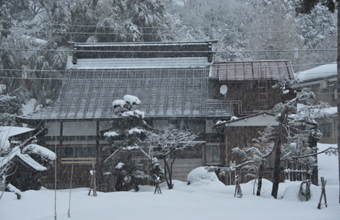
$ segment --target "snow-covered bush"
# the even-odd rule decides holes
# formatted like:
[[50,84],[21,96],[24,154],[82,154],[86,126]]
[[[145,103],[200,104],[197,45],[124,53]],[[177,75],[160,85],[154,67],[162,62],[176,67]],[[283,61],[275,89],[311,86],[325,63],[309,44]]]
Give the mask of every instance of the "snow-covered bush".
[[164,169],[161,168],[159,164],[158,159],[155,157],[153,157],[151,161],[150,178],[151,184],[154,185],[160,181],[162,181],[164,178]]
[[196,168],[189,173],[187,179],[188,184],[199,184],[206,185],[212,183],[210,182],[220,181],[215,173],[216,172],[210,172],[204,167],[200,167]]

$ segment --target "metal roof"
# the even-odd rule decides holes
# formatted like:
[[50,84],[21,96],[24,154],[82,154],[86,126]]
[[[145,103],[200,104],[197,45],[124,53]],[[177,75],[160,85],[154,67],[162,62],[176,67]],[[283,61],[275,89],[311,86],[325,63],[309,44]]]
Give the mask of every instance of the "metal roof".
[[115,117],[112,106],[112,102],[117,99],[121,99],[124,95],[128,94],[138,96],[142,103],[139,109],[145,112],[145,117],[227,117],[232,115],[232,108],[226,101],[216,100],[211,101],[209,98],[209,76],[210,66],[205,67],[185,68],[152,68],[130,69],[90,70],[69,70],[65,73],[58,100],[53,106],[47,107],[32,114],[18,117],[24,119],[33,120],[48,119],[52,120],[57,119],[65,120],[72,119],[106,119]]
[[234,81],[257,80],[261,79],[270,80],[276,80],[284,76],[290,79],[294,79],[294,74],[292,66],[290,61],[286,61],[282,60],[276,61],[256,61],[234,62],[228,62],[214,63],[212,66],[212,71],[210,77],[219,79],[219,81]]

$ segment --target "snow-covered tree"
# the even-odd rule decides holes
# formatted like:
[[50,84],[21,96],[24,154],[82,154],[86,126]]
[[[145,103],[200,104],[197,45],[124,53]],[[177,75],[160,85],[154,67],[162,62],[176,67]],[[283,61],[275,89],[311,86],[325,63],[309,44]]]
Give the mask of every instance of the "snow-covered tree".
[[107,1],[98,2],[96,13],[98,20],[96,30],[96,37],[99,42],[117,42],[121,41],[125,42],[152,41],[161,41],[160,33],[160,28],[164,23],[164,18],[165,8],[161,1],[149,0],[114,0],[113,2]]
[[146,131],[149,127],[144,120],[144,112],[137,109],[141,102],[136,96],[129,95],[125,95],[122,100],[114,100],[112,104],[116,116],[120,117],[111,121],[111,129],[103,135],[113,141],[119,139],[123,139],[123,143],[122,143],[121,147],[139,147],[141,140],[145,137]]
[[164,163],[164,177],[167,183],[169,189],[173,188],[172,178],[173,170],[173,166],[176,160],[178,152],[189,148],[190,147],[194,147],[194,144],[192,143],[198,136],[188,131],[180,130],[176,128],[172,124],[164,130],[160,130],[157,132],[147,134],[147,140],[153,148],[153,155],[158,158],[163,159]]
[[[328,8],[328,7],[321,3],[317,3],[308,13],[299,13],[296,17],[296,22],[298,38],[300,39],[300,43],[299,48],[309,50],[317,50],[315,51],[310,51],[307,53],[302,52],[298,59],[297,58],[296,63],[322,63],[335,62],[334,58],[336,55],[336,51],[326,51],[330,49],[336,48],[337,36],[337,13],[332,13]],[[303,67],[296,70],[303,70]]]
[[298,49],[298,43],[297,29],[295,19],[295,11],[291,1],[285,1],[281,0],[277,1],[257,0],[250,3],[253,8],[254,12],[251,20],[245,28],[247,33],[247,37],[249,40],[249,49],[251,50],[260,51],[249,55],[253,59],[286,59],[290,60],[294,57],[292,53],[285,53],[282,51]]
[[263,133],[259,131],[259,137],[253,139],[254,144],[250,147],[244,148],[241,149],[237,147],[232,149],[232,153],[239,155],[243,158],[243,164],[238,165],[238,167],[242,167],[248,170],[257,172],[258,186],[256,195],[259,196],[261,195],[262,179],[263,178],[264,164],[267,157],[273,152],[274,146],[274,139],[273,134],[274,128],[269,126],[264,129]]
[[95,26],[98,20],[96,16],[95,11],[91,5],[91,2],[87,1],[78,1],[71,9],[70,23],[70,27],[69,30],[71,33],[71,37],[72,41],[79,42],[85,42],[92,36],[94,36],[95,32]]
[[[303,155],[309,154],[316,151],[311,144],[316,142],[321,136],[320,130],[316,129],[309,131],[301,128],[300,124],[307,123],[311,123],[316,125],[314,118],[316,113],[325,118],[330,118],[329,114],[321,111],[323,108],[328,107],[328,104],[321,102],[314,104],[315,100],[315,94],[309,89],[304,88],[294,99],[286,101],[285,103],[279,103],[274,106],[273,111],[277,115],[276,120],[280,123],[275,132],[275,151],[274,174],[274,178],[272,192],[272,197],[277,198],[279,183],[279,175],[280,169],[279,169],[282,153],[285,157],[292,154]],[[284,94],[290,83],[286,80],[281,80],[275,87],[284,90]],[[305,104],[305,108],[297,109],[297,103]],[[292,151],[291,144],[293,144],[296,151]],[[309,162],[313,162],[312,157]]]
[[158,183],[163,179],[164,179],[164,170],[160,165],[157,158],[155,157],[153,157],[151,161],[150,176],[151,184],[154,185]]
[[319,4],[324,6],[328,8],[329,11],[334,12],[335,10],[335,1],[338,1],[336,0],[298,0],[296,10],[299,13],[310,13],[313,9],[315,7]]
[[11,125],[16,125],[15,117],[19,114],[21,107],[20,103],[17,97],[9,94],[5,94],[6,89],[6,85],[0,84],[0,125],[10,126]]
[[142,178],[149,178],[145,173],[138,168],[138,164],[133,160],[129,151],[132,150],[140,149],[140,144],[143,139],[145,139],[146,131],[150,128],[144,120],[144,112],[137,109],[141,102],[136,96],[129,95],[125,95],[122,100],[114,100],[112,104],[115,114],[118,118],[113,119],[111,122],[111,128],[106,132],[103,135],[108,138],[112,146],[115,140],[122,140],[122,144],[116,147],[112,147],[109,151],[114,152],[119,149],[126,151],[127,156],[116,161],[112,161],[115,168],[114,174],[118,179],[116,185],[116,190],[128,190],[132,187],[136,189],[138,180]]
[[247,46],[249,41],[244,33],[245,28],[252,17],[253,10],[249,6],[242,1],[230,0],[190,0],[185,1],[185,5],[178,13],[178,15],[182,21],[181,33],[178,33],[176,37],[182,36],[182,40],[209,40],[214,39],[218,40],[216,56],[218,60],[238,60],[242,59],[244,55],[242,52]]
[[133,160],[131,154],[127,154],[127,155],[120,158],[119,157],[119,162],[117,163],[113,172],[113,176],[114,174],[116,178],[115,190],[118,191],[127,191],[135,188],[135,192],[139,190],[138,184],[149,178],[149,176],[142,171],[138,169],[138,167]]

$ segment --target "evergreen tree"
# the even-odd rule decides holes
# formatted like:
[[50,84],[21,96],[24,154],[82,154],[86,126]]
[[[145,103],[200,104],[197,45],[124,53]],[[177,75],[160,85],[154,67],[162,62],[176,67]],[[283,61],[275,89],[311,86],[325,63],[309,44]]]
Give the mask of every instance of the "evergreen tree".
[[128,42],[149,41],[160,41],[161,39],[159,28],[164,24],[164,19],[165,7],[160,1],[152,0],[115,0],[111,3],[105,2],[98,2],[96,12],[98,19],[96,30],[96,37],[99,42],[111,42],[124,41]]
[[164,179],[164,169],[160,167],[158,160],[156,157],[153,157],[151,161],[150,178],[152,186],[158,183],[163,179]]
[[5,126],[13,126],[17,125],[15,118],[19,113],[21,108],[20,102],[16,96],[9,95],[5,93],[6,91],[6,86],[2,84],[0,84],[0,125]]
[[108,138],[110,143],[113,145],[115,140],[123,140],[121,146],[111,148],[111,152],[114,152],[119,149],[125,152],[123,157],[116,161],[109,161],[115,166],[115,170],[113,173],[117,177],[116,190],[129,190],[132,188],[138,190],[138,184],[142,179],[149,178],[139,167],[138,161],[132,160],[132,154],[128,151],[133,150],[140,149],[140,143],[144,138],[145,140],[146,130],[150,128],[144,120],[144,112],[140,111],[137,109],[141,102],[137,97],[130,95],[125,95],[122,100],[115,100],[112,104],[115,114],[118,118],[111,120],[111,129],[103,134]]
[[91,2],[86,1],[82,0],[83,1],[79,1],[72,7],[71,11],[70,22],[70,27],[69,29],[71,33],[72,38],[71,36],[72,41],[79,42],[85,42],[92,36],[94,36],[95,32],[95,26],[97,22],[98,21],[95,13],[95,9],[91,6]]
[[[298,3],[296,10],[299,13],[303,13],[305,14],[310,13],[317,4],[321,4],[328,8],[328,10],[332,12],[332,13],[335,11],[335,0],[300,0]],[[339,1],[337,0],[336,0],[337,3]]]

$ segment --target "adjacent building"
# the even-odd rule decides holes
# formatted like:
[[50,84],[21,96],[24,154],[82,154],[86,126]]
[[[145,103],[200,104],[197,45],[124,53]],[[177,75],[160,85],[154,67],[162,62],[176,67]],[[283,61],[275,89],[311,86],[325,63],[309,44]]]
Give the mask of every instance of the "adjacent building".
[[317,102],[321,101],[326,102],[330,105],[330,108],[323,110],[333,115],[332,120],[326,120],[322,118],[317,118],[318,126],[323,135],[322,139],[318,142],[323,143],[336,144],[338,139],[337,122],[337,108],[338,102],[337,79],[337,63],[331,63],[323,65],[304,71],[296,73],[296,77],[297,83],[292,87],[298,90],[304,88],[309,88],[315,93]]

